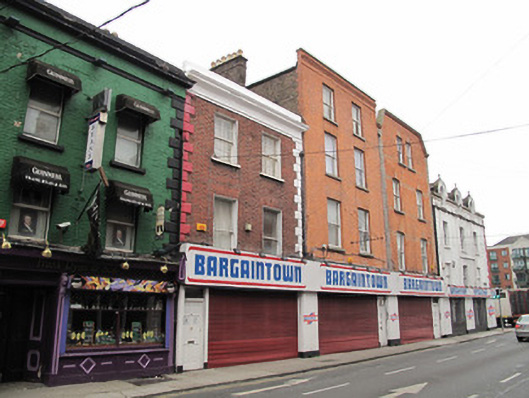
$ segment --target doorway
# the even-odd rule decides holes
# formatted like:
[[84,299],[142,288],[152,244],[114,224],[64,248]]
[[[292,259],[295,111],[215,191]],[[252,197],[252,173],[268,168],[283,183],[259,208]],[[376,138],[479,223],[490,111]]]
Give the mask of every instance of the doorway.
[[0,382],[27,381],[39,381],[43,370],[45,343],[46,339],[45,330],[45,319],[50,317],[46,314],[49,301],[49,295],[45,289],[26,286],[0,286]]

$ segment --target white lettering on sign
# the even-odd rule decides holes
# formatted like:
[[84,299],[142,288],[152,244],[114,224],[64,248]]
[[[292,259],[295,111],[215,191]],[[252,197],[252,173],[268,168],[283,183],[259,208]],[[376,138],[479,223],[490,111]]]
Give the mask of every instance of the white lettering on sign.
[[142,104],[134,100],[133,105],[135,108],[143,110],[150,114],[154,115],[156,113],[150,108],[149,108]]
[[127,196],[132,197],[146,201],[148,200],[147,196],[144,194],[128,190],[124,190],[124,194]]
[[50,69],[47,69],[46,72],[48,75],[58,79],[67,83],[71,85],[75,85],[75,84],[74,80],[66,76],[60,74]]
[[31,170],[33,174],[38,176],[50,178],[56,180],[62,181],[63,180],[62,175],[57,173],[45,170],[40,169],[35,166],[31,168]]

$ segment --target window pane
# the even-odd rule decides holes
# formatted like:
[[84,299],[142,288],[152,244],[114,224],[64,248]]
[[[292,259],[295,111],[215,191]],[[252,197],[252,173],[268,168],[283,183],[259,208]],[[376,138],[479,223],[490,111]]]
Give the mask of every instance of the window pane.
[[141,164],[140,163],[141,143],[122,138],[119,136],[117,137],[115,157],[116,161],[129,165],[137,167]]
[[360,187],[365,188],[366,187],[365,172],[364,153],[361,151],[357,149],[356,148],[354,152],[355,156],[355,163],[356,181],[356,185]]
[[326,167],[326,173],[330,175],[334,175],[334,176],[338,175],[337,168],[337,156],[336,151],[337,147],[336,142],[336,138],[329,134],[325,134],[325,145]]
[[141,120],[138,116],[127,114],[119,118],[118,125],[118,135],[134,140],[141,140]]
[[57,139],[59,122],[59,117],[51,114],[45,113],[39,110],[30,108],[28,106],[24,127],[24,133],[32,135],[52,143],[56,143]]
[[325,86],[323,86],[323,109],[324,117],[330,120],[334,120],[334,110],[333,97],[333,93],[331,89]]
[[215,198],[214,207],[214,231],[213,238],[215,247],[218,247],[231,250],[236,247],[235,236],[234,214],[235,208],[235,202],[219,198]]
[[274,212],[265,210],[264,213],[264,235],[268,237],[278,238],[277,237],[277,222],[278,214]]
[[361,115],[360,108],[353,104],[352,107],[353,130],[353,134],[360,136],[362,136],[361,121]]
[[340,203],[333,200],[328,200],[328,226],[329,240],[329,244],[337,247],[341,246],[341,238],[340,215]]
[[47,189],[43,189],[38,191],[21,189],[14,193],[13,207],[11,211],[9,227],[9,235],[18,236],[41,240],[45,240],[47,234],[49,213],[51,192]]
[[267,175],[274,176],[279,178],[281,174],[280,171],[280,144],[279,140],[269,136],[263,134],[262,139],[262,172]]

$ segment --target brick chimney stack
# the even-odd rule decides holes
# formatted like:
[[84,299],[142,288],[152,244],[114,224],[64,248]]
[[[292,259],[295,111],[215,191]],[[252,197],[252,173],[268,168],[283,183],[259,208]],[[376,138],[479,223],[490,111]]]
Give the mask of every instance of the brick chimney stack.
[[242,50],[238,50],[237,52],[224,56],[220,59],[216,61],[211,63],[211,71],[212,71],[244,87],[246,86],[246,81],[247,59],[243,57],[243,53]]

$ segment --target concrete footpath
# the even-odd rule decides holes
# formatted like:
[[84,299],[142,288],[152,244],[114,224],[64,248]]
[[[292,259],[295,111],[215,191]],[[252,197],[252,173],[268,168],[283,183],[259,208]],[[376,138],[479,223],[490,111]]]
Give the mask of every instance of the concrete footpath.
[[279,361],[252,364],[221,368],[192,371],[176,374],[170,374],[155,378],[138,379],[123,381],[115,381],[70,385],[55,387],[47,387],[42,384],[21,382],[0,384],[0,397],[37,397],[41,398],[50,397],[88,397],[92,398],[137,397],[155,396],[159,394],[188,391],[205,387],[284,376],[313,370],[330,368],[350,364],[416,351],[425,350],[508,333],[514,329],[506,329],[504,333],[500,328],[488,331],[391,347],[387,347],[344,353],[333,354],[312,358],[303,359],[297,358]]

